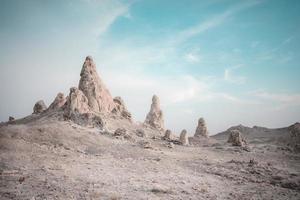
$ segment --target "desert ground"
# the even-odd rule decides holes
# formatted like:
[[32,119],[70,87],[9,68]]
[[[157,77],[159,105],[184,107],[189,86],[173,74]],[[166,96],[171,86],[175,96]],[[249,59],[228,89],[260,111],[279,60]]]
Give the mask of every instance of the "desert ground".
[[[0,167],[1,171],[0,188],[1,199],[162,199],[300,199],[300,155],[272,139],[272,132],[265,134],[264,137],[269,137],[269,141],[256,137],[247,136],[250,149],[232,146],[227,143],[223,133],[212,138],[200,139],[187,146],[174,144],[170,147],[170,142],[162,139],[162,133],[152,128],[139,124],[131,123],[124,119],[119,118],[106,118],[106,130],[89,127],[84,127],[69,121],[60,120],[56,115],[45,114],[40,116],[33,115],[13,123],[2,124],[0,130]],[[128,137],[114,135],[115,127],[124,127],[127,131]],[[140,129],[144,129],[144,135],[141,137],[137,134]]]

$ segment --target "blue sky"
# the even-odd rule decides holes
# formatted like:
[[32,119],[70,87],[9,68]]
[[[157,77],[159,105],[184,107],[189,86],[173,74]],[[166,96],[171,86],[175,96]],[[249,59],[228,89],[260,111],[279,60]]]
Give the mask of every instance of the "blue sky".
[[114,96],[122,96],[136,120],[143,121],[149,109],[152,95],[156,94],[160,97],[165,117],[166,127],[176,132],[185,128],[193,135],[199,117],[204,117],[212,134],[237,124],[277,127],[289,125],[300,120],[300,25],[300,2],[295,0],[254,0],[248,1],[220,0],[200,1],[134,0],[130,1],[106,0],[86,0],[45,1],[0,0],[0,89],[1,93],[0,120],[5,122],[9,116],[23,117],[31,113],[34,103],[42,98],[49,105],[59,91],[67,95],[70,87],[78,85],[80,69],[86,55],[92,55],[97,65],[98,72]]

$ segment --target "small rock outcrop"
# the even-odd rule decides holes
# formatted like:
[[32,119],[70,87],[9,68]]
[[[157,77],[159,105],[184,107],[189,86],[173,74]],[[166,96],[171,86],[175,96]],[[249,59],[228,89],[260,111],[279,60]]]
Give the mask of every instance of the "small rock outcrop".
[[188,134],[187,136],[187,132],[184,128],[184,130],[181,131],[183,132],[181,132],[179,140],[182,145],[189,145]]
[[11,116],[9,116],[9,122],[11,122],[15,120],[15,118]]
[[147,136],[144,130],[142,129],[137,129],[136,131],[136,135],[139,137],[146,137]]
[[63,93],[58,93],[56,97],[53,102],[52,102],[48,108],[48,110],[55,110],[60,108],[66,103],[66,99]]
[[36,103],[34,106],[33,110],[33,114],[39,114],[46,110],[47,108],[47,107],[43,100],[41,100],[37,102]]
[[112,97],[110,93],[98,75],[95,64],[93,61],[92,57],[88,56],[86,58],[84,63],[80,74],[81,78],[79,84],[79,88],[87,98],[88,100],[88,104],[90,107],[92,111],[98,112],[109,113],[114,109],[115,105],[115,104]]
[[163,137],[164,140],[170,141],[174,138],[173,137],[171,130],[170,131],[169,129],[165,131],[165,135]]
[[160,104],[159,99],[155,94],[152,98],[152,102],[150,110],[146,117],[145,124],[162,131],[164,130],[164,124],[163,113],[161,109],[160,108]]
[[91,110],[90,109],[88,105],[88,100],[86,96],[84,95],[82,91],[75,87],[71,87],[70,90],[69,96],[64,108],[65,112],[65,116],[71,118],[73,114],[74,115],[82,114],[87,113]]
[[195,132],[194,137],[208,137],[208,133],[205,121],[203,118],[201,118],[198,120],[198,124]]
[[127,139],[132,139],[131,135],[128,134],[126,129],[124,128],[119,128],[115,130],[114,135],[116,138],[117,138],[124,139],[122,138]]
[[115,104],[115,106],[113,110],[112,109],[112,113],[114,113],[122,117],[131,121],[131,118],[132,120],[131,114],[127,109],[124,102],[121,97],[115,97],[113,100]]
[[234,146],[239,146],[244,147],[248,144],[247,143],[241,132],[238,130],[230,130],[229,137],[227,142],[232,144]]

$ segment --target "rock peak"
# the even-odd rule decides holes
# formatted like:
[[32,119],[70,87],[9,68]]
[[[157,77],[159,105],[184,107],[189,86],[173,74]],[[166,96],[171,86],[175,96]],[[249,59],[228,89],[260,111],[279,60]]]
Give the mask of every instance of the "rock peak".
[[153,94],[152,101],[152,102],[150,110],[146,117],[145,124],[149,125],[159,130],[164,130],[164,124],[163,113],[161,109],[160,108],[160,104],[158,96],[154,95]]
[[101,112],[106,113],[110,112],[114,109],[115,105],[115,104],[111,95],[109,91],[104,84],[100,78],[96,70],[96,66],[91,56],[87,56],[83,65],[80,76],[81,76],[81,79],[80,79],[78,88],[82,91],[87,98],[88,100],[88,104],[92,111],[97,112]]
[[197,127],[194,135],[195,137],[199,137],[203,136],[204,137],[208,137],[208,133],[205,120],[203,119],[205,118],[200,117],[202,118],[199,118]]

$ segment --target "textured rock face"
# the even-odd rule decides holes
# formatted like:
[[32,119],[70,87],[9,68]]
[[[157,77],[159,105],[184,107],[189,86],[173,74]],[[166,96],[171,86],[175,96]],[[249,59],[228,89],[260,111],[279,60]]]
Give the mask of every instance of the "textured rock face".
[[55,110],[60,108],[66,103],[66,99],[63,93],[58,93],[55,99],[50,105],[48,109],[49,110]]
[[187,137],[187,132],[184,128],[184,130],[181,131],[183,132],[181,132],[179,140],[182,145],[189,145],[188,136]]
[[165,131],[165,134],[163,138],[164,140],[168,140],[168,141],[173,139],[171,129],[170,131],[169,129]]
[[41,100],[37,102],[36,103],[34,106],[33,110],[33,114],[37,114],[41,113],[47,109],[47,107],[44,102],[45,101]]
[[75,87],[73,87],[70,89],[70,93],[67,101],[65,105],[65,116],[70,117],[73,115],[80,114],[88,113],[90,110],[88,104],[88,100],[86,96],[84,95],[82,91]]
[[93,61],[92,57],[88,56],[85,61],[82,68],[81,75],[80,73],[81,78],[79,84],[79,88],[84,94],[87,98],[88,100],[88,104],[93,111],[97,112],[101,112],[105,113],[110,112],[114,109],[115,105],[115,104],[112,97],[110,93],[98,75],[96,70],[96,66]]
[[127,109],[124,102],[121,97],[115,97],[113,100],[115,104],[115,106],[113,110],[111,111],[114,113],[121,116],[122,117],[131,121],[132,117],[131,119],[131,114]]
[[198,121],[198,125],[195,132],[194,137],[199,137],[203,136],[204,137],[208,137],[208,133],[205,121],[203,118],[200,118]]
[[290,135],[291,139],[290,144],[294,149],[296,152],[300,152],[300,123],[297,123],[293,124],[293,125],[289,127]]
[[145,124],[147,124],[159,130],[164,130],[164,124],[163,113],[161,109],[160,108],[160,104],[159,99],[155,94],[152,99],[151,109],[150,110],[146,117]]
[[246,144],[246,141],[242,135],[242,133],[238,130],[231,130],[229,136],[228,140],[227,142],[232,144],[234,146],[239,146],[243,147],[246,146],[247,142]]

